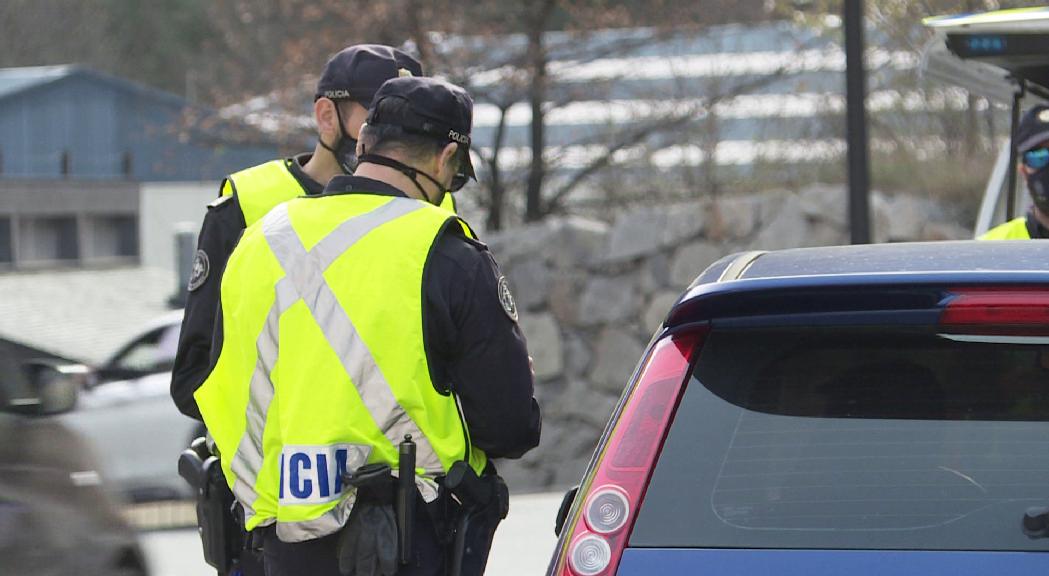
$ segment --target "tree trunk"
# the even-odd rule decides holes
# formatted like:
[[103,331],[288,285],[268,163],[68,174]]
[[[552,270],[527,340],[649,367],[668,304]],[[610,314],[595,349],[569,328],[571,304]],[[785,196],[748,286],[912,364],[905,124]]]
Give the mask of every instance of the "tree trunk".
[[503,222],[503,208],[504,186],[499,165],[499,158],[505,136],[506,126],[510,105],[505,105],[500,108],[500,117],[493,142],[492,155],[489,164],[490,175],[489,184],[489,211],[487,221],[487,231],[501,230]]
[[531,21],[528,33],[528,59],[532,74],[529,92],[529,100],[532,114],[530,132],[531,161],[526,192],[526,205],[525,220],[530,222],[539,220],[544,216],[542,208],[542,188],[545,175],[545,167],[543,153],[545,146],[545,122],[543,107],[546,98],[547,80],[547,57],[544,44],[544,34],[547,21],[555,3],[555,0],[543,0],[539,10]]
[[409,36],[415,43],[418,53],[420,62],[423,66],[424,74],[430,73],[430,69],[434,66],[432,55],[432,48],[429,38],[421,20],[420,15],[422,8],[417,0],[408,0],[406,4],[406,17]]

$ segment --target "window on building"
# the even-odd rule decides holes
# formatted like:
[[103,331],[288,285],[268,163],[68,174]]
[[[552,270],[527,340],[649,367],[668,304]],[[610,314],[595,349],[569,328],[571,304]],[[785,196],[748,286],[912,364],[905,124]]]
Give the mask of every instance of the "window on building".
[[79,257],[79,251],[77,239],[77,225],[76,218],[72,216],[27,217],[19,222],[18,261],[22,263],[49,262],[60,261],[76,261]]
[[13,261],[13,241],[11,229],[11,217],[0,217],[0,267],[10,265]]
[[134,215],[113,215],[93,217],[89,219],[88,225],[86,258],[94,260],[120,258],[133,258],[138,256],[139,251],[137,219]]

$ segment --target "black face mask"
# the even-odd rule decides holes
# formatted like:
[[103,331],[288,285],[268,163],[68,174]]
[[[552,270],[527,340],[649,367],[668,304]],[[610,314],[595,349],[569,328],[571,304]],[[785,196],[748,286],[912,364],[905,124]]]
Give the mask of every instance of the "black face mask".
[[1045,167],[1035,172],[1026,176],[1028,188],[1035,206],[1044,214],[1049,215],[1049,167]]
[[[458,188],[450,190],[433,177],[428,174],[389,157],[373,154],[364,153],[359,159],[360,162],[366,162],[386,166],[394,169],[400,172],[410,179],[417,188],[422,196],[433,204],[439,206],[442,204],[445,194],[450,193]],[[438,198],[431,200],[422,186],[417,180],[417,176],[422,176],[429,180],[436,185],[439,193]]]
[[357,140],[351,137],[345,132],[344,125],[339,108],[338,102],[334,102],[339,126],[340,136],[334,147],[328,145],[319,137],[319,141],[322,147],[331,152],[345,174],[352,175],[356,168],[359,160],[356,155]]

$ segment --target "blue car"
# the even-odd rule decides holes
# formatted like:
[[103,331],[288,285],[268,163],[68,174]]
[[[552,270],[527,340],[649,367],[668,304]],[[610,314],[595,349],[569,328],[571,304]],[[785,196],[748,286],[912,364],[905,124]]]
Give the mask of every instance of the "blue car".
[[558,519],[559,541],[547,574],[555,576],[781,575],[830,576],[949,574],[953,576],[1029,574],[1049,571],[1049,242],[961,242],[816,248],[733,255],[710,266],[670,310],[626,388],[577,491],[568,495]]

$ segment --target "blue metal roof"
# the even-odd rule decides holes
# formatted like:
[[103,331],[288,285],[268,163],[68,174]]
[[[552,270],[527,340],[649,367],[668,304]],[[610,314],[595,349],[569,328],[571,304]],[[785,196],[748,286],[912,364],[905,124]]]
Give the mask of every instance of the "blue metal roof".
[[14,68],[0,68],[0,100],[4,97],[67,77],[78,68],[72,65],[60,65],[58,66],[22,67]]
[[174,94],[77,65],[0,69],[0,151],[3,155],[2,178],[29,178],[132,179],[148,181],[191,180],[212,180],[241,168],[271,159],[279,153],[276,142],[235,120],[227,120]]
[[27,67],[0,68],[0,99],[75,76],[88,78],[134,94],[146,96],[169,104],[182,105],[189,105],[188,101],[177,95],[123,78],[107,74],[78,64],[68,64],[64,65]]

